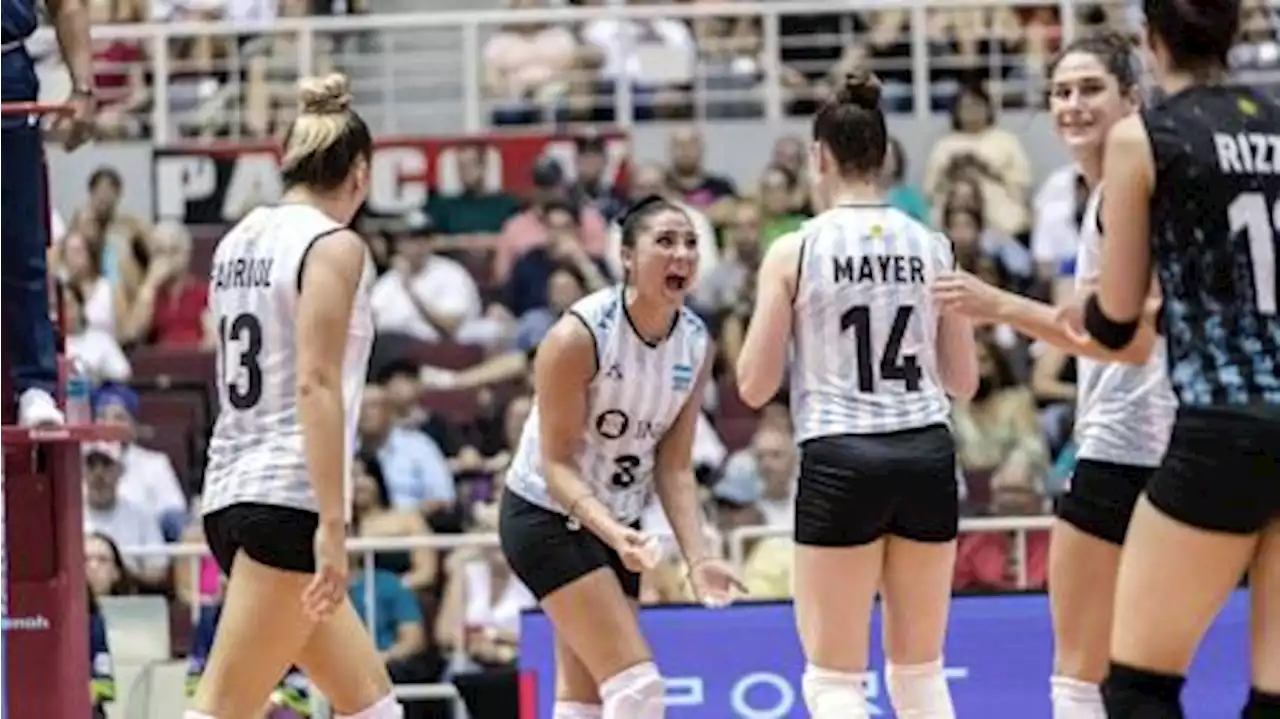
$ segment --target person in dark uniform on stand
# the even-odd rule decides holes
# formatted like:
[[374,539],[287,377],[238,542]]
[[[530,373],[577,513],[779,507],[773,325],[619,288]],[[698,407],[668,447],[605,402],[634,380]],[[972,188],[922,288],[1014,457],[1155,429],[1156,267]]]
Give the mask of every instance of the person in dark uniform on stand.
[[[3,159],[0,163],[0,213],[4,218],[0,235],[4,341],[18,401],[18,422],[24,426],[59,425],[65,420],[55,401],[57,375],[55,334],[49,318],[46,255],[49,219],[42,132],[39,115],[14,114],[1,117]],[[46,0],[72,85],[67,111],[59,119],[59,130],[69,151],[89,140],[95,108],[88,13],[83,0]],[[24,44],[38,26],[37,0],[0,0],[3,57],[0,69],[0,97],[4,104],[37,101],[40,90],[34,64]]]

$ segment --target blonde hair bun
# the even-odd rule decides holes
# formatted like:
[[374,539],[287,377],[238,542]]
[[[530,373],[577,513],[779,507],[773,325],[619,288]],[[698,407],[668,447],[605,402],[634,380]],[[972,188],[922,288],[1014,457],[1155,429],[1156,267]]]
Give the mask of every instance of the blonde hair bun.
[[332,73],[323,77],[309,77],[301,79],[298,84],[300,109],[302,113],[320,115],[338,114],[346,112],[352,100],[347,77],[339,73]]

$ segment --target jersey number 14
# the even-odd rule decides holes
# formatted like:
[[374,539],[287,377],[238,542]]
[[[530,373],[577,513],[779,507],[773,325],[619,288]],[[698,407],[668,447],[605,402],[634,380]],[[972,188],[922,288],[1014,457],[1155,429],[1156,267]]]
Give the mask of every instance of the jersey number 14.
[[1228,218],[1232,236],[1242,232],[1246,234],[1252,268],[1257,308],[1260,313],[1267,316],[1277,315],[1277,295],[1280,291],[1280,278],[1277,274],[1276,260],[1277,244],[1280,240],[1280,197],[1268,208],[1265,194],[1259,192],[1241,193],[1228,207]]
[[[899,306],[897,310],[878,365],[879,380],[902,380],[907,392],[920,392],[922,373],[915,355],[901,355],[901,345],[913,313],[913,306]],[[875,392],[877,382],[872,343],[871,310],[869,306],[859,305],[847,309],[840,318],[841,332],[853,330],[856,344],[858,386],[860,391],[867,393]]]

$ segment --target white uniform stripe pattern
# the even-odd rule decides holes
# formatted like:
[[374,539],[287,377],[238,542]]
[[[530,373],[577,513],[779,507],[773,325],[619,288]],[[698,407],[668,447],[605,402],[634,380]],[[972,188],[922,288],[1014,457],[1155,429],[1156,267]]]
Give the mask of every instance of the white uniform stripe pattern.
[[[1159,337],[1150,357],[1144,365],[1104,363],[1082,357],[1077,358],[1077,416],[1075,430],[1079,458],[1134,466],[1155,467],[1159,465],[1167,448],[1177,410],[1177,402],[1166,372],[1166,349],[1164,339]],[[1076,288],[1096,283],[1100,275],[1101,233],[1099,225],[1101,189],[1097,189],[1090,197],[1083,218],[1076,267]]]
[[950,403],[937,376],[936,340],[939,317],[928,289],[939,272],[953,268],[954,260],[949,240],[887,205],[839,206],[806,223],[798,232],[802,242],[799,282],[795,301],[794,354],[791,369],[791,404],[799,442],[822,436],[888,433],[948,422]]
[[[588,420],[576,460],[581,476],[597,498],[606,504],[618,520],[628,524],[639,519],[652,494],[656,453],[659,444],[687,402],[700,400],[691,395],[709,348],[709,335],[703,322],[689,310],[682,308],[668,338],[654,346],[646,343],[637,335],[625,311],[623,287],[610,287],[586,297],[574,305],[569,312],[586,326],[595,340],[598,368],[588,390]],[[534,504],[562,514],[568,514],[548,493],[540,446],[539,417],[536,405],[525,425],[506,480],[508,489]]]
[[[341,230],[343,226],[310,205],[290,204],[253,210],[218,243],[213,260],[210,307],[219,330],[216,379],[220,406],[209,448],[201,511],[208,513],[233,504],[251,502],[315,511],[319,510],[306,465],[304,442],[297,409],[297,348],[296,319],[300,272],[307,254],[317,238]],[[351,456],[354,452],[356,425],[373,337],[373,320],[368,298],[375,272],[368,256],[355,301],[343,363],[342,386],[345,417],[345,476],[349,482]]]

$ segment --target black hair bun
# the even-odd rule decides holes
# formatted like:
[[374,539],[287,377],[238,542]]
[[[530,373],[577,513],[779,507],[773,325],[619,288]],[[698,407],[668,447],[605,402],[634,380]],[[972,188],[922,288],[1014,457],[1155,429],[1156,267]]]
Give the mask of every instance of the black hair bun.
[[619,218],[619,225],[625,225],[631,219],[639,214],[646,208],[658,203],[665,202],[664,198],[656,194],[650,194],[633,203]]
[[867,110],[877,110],[880,106],[882,87],[878,78],[872,73],[866,70],[860,69],[851,71],[845,75],[842,85],[836,91],[836,99],[840,104],[851,105]]

